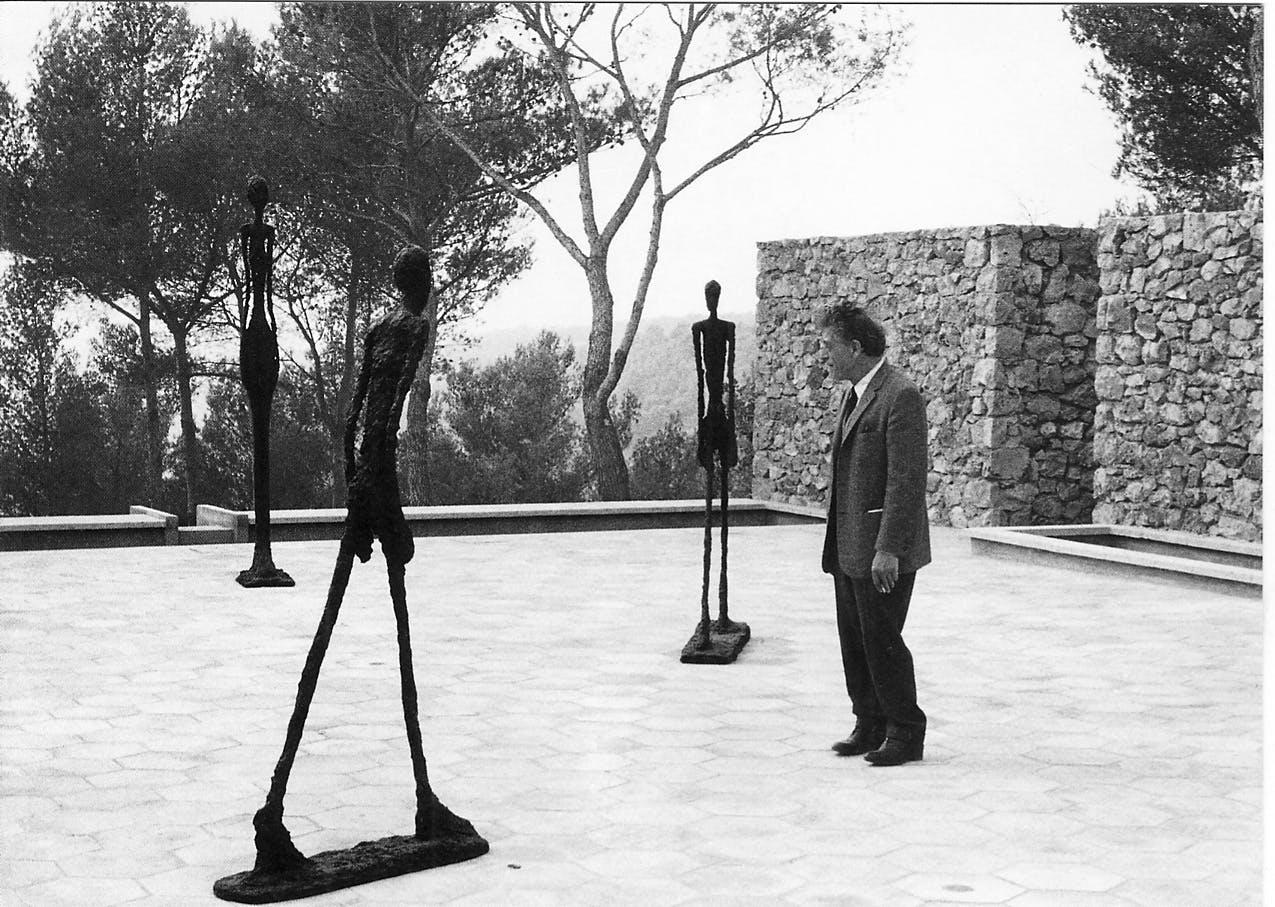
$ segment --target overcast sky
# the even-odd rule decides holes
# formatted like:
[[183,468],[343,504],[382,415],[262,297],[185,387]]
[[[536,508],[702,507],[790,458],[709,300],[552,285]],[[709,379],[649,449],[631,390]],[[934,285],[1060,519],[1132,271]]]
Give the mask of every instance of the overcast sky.
[[[702,178],[668,208],[658,269],[647,301],[647,314],[698,317],[703,310],[702,285],[711,277],[723,284],[722,313],[753,311],[756,243],[773,239],[869,233],[997,223],[1093,225],[1101,211],[1137,193],[1109,176],[1117,154],[1117,127],[1101,101],[1086,89],[1089,52],[1072,41],[1057,5],[895,5],[890,14],[913,24],[903,64],[881,89],[854,106],[832,112],[797,135],[770,139]],[[480,324],[587,323],[590,309],[582,273],[544,228],[529,219],[524,235],[534,240],[535,264],[490,304]],[[60,3],[20,3],[0,2],[0,75],[19,98],[26,98],[33,47]],[[715,115],[675,121],[666,184],[745,125],[731,120],[741,108],[724,105]],[[627,312],[646,235],[646,221],[639,207],[613,254],[618,331]],[[232,18],[264,38],[277,17],[273,3],[189,3],[192,17],[201,22]],[[573,170],[544,185],[536,194],[569,222],[576,208]],[[596,166],[601,193],[616,192],[631,171],[630,150],[608,151]]]

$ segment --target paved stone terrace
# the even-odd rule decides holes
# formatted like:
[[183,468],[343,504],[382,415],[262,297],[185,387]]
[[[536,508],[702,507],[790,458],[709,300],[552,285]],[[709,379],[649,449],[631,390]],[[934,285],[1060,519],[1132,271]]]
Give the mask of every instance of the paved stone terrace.
[[[974,558],[957,530],[936,530],[936,563],[920,574],[908,627],[930,730],[924,763],[883,770],[829,752],[852,724],[841,681],[829,581],[817,571],[820,525],[742,529],[732,533],[732,615],[750,622],[755,637],[735,666],[681,666],[677,656],[697,620],[701,532],[684,530],[451,538],[422,543],[407,575],[427,754],[436,791],[491,841],[484,858],[312,899],[318,905],[777,904],[1208,905],[1261,903],[1261,604],[1159,585]],[[212,881],[252,865],[251,815],[263,799],[335,557],[336,542],[278,544],[275,560],[300,581],[294,590],[240,590],[232,578],[251,558],[247,545],[0,554],[0,794],[0,904],[213,904]],[[356,567],[286,800],[288,822],[302,851],[313,852],[411,830],[410,762],[401,724],[393,619],[378,560]]]

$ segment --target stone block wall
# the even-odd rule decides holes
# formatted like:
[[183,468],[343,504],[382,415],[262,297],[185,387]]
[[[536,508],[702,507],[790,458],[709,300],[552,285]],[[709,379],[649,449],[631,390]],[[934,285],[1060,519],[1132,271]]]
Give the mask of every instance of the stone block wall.
[[886,327],[889,358],[915,379],[927,401],[931,462],[928,495],[932,521],[945,525],[1011,525],[1088,521],[1092,504],[1092,450],[1095,307],[1098,290],[1093,231],[1076,228],[997,226],[839,238],[828,237],[759,243],[757,287],[757,400],[754,429],[754,496],[790,502],[826,503],[826,473],[834,416],[829,410],[830,382],[819,347],[819,311],[836,301],[849,300],[870,310]]
[[1098,317],[1095,432],[1094,521],[1164,528],[1250,540],[1261,538],[1262,408],[1262,213],[1248,211],[1109,219],[1099,225],[1097,256],[1102,273]]

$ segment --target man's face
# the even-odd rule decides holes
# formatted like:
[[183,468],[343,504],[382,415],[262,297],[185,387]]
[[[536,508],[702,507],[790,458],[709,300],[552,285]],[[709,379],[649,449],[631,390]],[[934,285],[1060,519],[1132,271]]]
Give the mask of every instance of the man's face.
[[863,358],[861,346],[858,341],[846,341],[832,327],[824,329],[822,337],[823,346],[831,375],[834,381],[855,381],[862,377],[863,371],[860,367]]

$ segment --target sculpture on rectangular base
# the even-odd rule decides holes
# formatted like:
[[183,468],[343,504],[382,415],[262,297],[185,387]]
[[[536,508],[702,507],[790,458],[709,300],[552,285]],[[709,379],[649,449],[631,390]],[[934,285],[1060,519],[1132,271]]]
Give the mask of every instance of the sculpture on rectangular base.
[[[698,460],[706,472],[704,558],[700,623],[680,654],[682,663],[726,664],[734,661],[750,637],[749,625],[729,619],[727,599],[727,566],[729,470],[738,463],[734,418],[734,378],[735,324],[716,317],[721,285],[712,280],[704,288],[709,317],[694,324],[692,330],[697,372],[698,410]],[[719,582],[719,614],[717,620],[710,620],[708,600],[711,568],[712,516],[715,464],[720,464],[721,526],[721,566]]]
[[[489,846],[468,821],[452,813],[435,796],[428,781],[420,729],[405,595],[405,566],[414,555],[414,541],[402,510],[396,471],[397,430],[402,410],[428,338],[429,325],[421,316],[432,284],[426,251],[410,245],[400,252],[394,264],[394,280],[402,295],[402,306],[379,319],[367,334],[363,362],[347,418],[345,438],[346,476],[349,490],[346,523],[325,607],[301,676],[295,706],[265,803],[253,818],[257,858],[253,869],[223,878],[214,885],[214,893],[222,899],[247,903],[266,903],[299,898],[476,857],[488,852]],[[415,784],[416,807],[414,836],[394,836],[307,858],[297,850],[283,822],[284,795],[324,657],[356,556],[364,563],[371,558],[373,538],[379,539],[386,560],[391,598],[396,621],[403,708]],[[363,418],[362,438],[355,453],[360,414]]]

